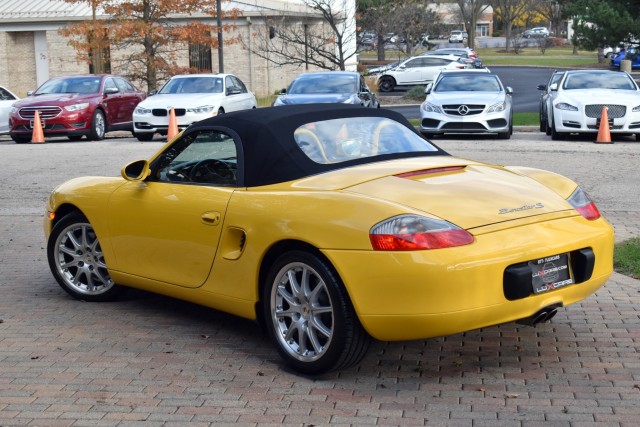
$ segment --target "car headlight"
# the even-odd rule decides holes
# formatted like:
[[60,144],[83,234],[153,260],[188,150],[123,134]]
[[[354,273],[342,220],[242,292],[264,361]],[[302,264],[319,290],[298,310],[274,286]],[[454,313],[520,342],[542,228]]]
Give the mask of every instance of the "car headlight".
[[438,106],[430,103],[428,102],[426,102],[422,104],[422,109],[426,112],[431,112],[443,114],[443,113],[442,109]]
[[11,106],[13,107],[10,107],[10,113],[18,113],[19,109],[20,108],[15,107]]
[[135,108],[135,113],[138,114],[144,115],[145,114],[149,114],[153,111],[151,109],[139,106]]
[[90,103],[80,103],[82,104],[77,104],[69,105],[65,106],[64,109],[71,112],[76,111],[80,111],[89,108]]
[[215,107],[210,105],[205,105],[207,106],[202,106],[190,108],[185,109],[188,113],[201,114],[211,114],[215,109]]
[[502,101],[502,102],[491,105],[487,110],[487,113],[498,112],[504,111],[506,108],[506,101]]
[[557,109],[570,111],[578,111],[578,108],[572,105],[567,103],[562,102],[555,105],[555,106]]
[[640,105],[636,106],[631,110],[634,112],[639,112],[640,110]]

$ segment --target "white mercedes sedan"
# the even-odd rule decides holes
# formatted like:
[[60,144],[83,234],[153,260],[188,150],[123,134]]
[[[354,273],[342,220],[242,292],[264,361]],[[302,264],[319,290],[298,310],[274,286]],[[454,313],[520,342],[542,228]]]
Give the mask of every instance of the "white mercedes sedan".
[[170,111],[172,107],[175,113],[177,126],[181,130],[196,122],[216,115],[234,111],[257,108],[257,102],[254,95],[239,78],[231,74],[191,74],[174,76],[157,92],[151,92],[150,96],[138,105],[133,114],[134,132],[139,141],[150,141],[155,133],[166,135],[168,130]]
[[551,136],[553,140],[563,139],[566,135],[573,133],[597,133],[599,129],[603,108],[606,107],[609,126],[611,134],[635,134],[637,140],[640,140],[640,89],[632,77],[625,72],[605,70],[575,70],[566,72],[560,81],[551,85],[550,89],[557,92],[548,113],[548,124]]

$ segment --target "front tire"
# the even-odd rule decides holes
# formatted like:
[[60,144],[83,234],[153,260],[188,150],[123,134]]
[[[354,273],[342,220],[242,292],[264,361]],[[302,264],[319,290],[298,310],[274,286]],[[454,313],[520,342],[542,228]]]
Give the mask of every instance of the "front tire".
[[281,255],[272,266],[263,290],[262,300],[264,307],[265,323],[270,336],[286,363],[298,371],[308,374],[316,374],[333,370],[346,368],[359,362],[364,356],[369,346],[371,339],[360,324],[343,284],[337,273],[327,261],[319,256],[309,252],[296,250]]
[[31,137],[29,136],[27,136],[11,135],[11,138],[14,142],[19,144],[28,143],[31,141]]
[[136,133],[134,132],[135,137],[141,142],[145,142],[152,141],[154,136],[154,133],[150,132],[142,133]]
[[92,226],[84,216],[78,213],[73,213],[62,218],[54,226],[47,245],[47,255],[50,268],[59,285],[69,294],[75,298],[87,301],[102,301],[111,300],[121,292],[122,288],[115,284],[109,274],[98,238]]
[[93,115],[90,132],[88,136],[89,140],[103,140],[106,132],[106,121],[104,113],[100,110],[96,109]]

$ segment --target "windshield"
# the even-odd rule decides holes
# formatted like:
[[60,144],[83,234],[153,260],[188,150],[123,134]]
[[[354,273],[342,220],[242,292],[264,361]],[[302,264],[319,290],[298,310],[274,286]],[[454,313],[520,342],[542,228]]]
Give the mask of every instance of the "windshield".
[[612,72],[610,73],[591,73],[586,72],[582,73],[575,73],[567,74],[562,87],[567,90],[588,89],[609,89],[632,90],[636,90],[636,86],[630,77],[625,73]]
[[319,74],[317,75],[309,75],[300,77],[293,81],[287,92],[289,94],[325,94],[348,93],[358,93],[358,84],[357,75]]
[[418,135],[399,123],[386,118],[374,117],[352,117],[347,119],[335,119],[317,122],[311,122],[297,128],[294,134],[295,141],[305,154],[316,163],[325,164],[336,163],[388,154],[422,152],[434,152],[438,149]]
[[51,94],[74,93],[86,94],[95,93],[99,93],[101,78],[89,76],[90,77],[74,77],[50,80],[43,84],[35,93],[35,95]]
[[471,91],[500,92],[502,89],[501,85],[495,75],[486,75],[480,74],[468,75],[470,74],[462,75],[448,74],[441,77],[434,87],[434,92],[450,92]]
[[160,89],[159,94],[171,94],[194,93],[223,93],[223,82],[221,77],[188,77],[186,78],[174,78],[170,80]]

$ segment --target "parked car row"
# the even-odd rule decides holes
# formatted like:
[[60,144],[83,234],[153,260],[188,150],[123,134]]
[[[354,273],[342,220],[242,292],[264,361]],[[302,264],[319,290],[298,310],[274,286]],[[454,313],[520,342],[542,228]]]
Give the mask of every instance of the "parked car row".
[[165,83],[159,91],[151,93],[149,97],[122,76],[106,75],[81,75],[57,77],[47,81],[25,98],[19,100],[8,90],[0,87],[0,132],[8,133],[16,143],[30,142],[33,132],[35,115],[37,110],[44,135],[48,137],[61,136],[75,141],[85,137],[92,140],[102,140],[107,132],[119,130],[131,131],[141,142],[151,140],[155,134],[166,134],[169,122],[169,111],[173,108],[179,128],[184,128],[193,123],[216,114],[257,107],[256,99],[239,78],[230,74],[195,74],[175,76]]

